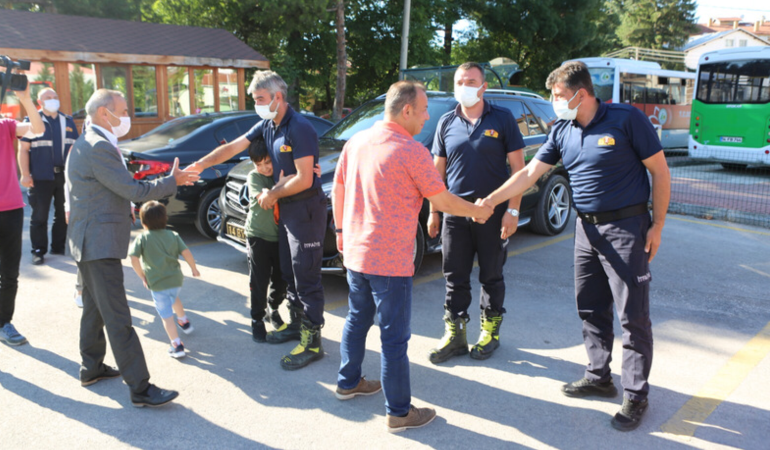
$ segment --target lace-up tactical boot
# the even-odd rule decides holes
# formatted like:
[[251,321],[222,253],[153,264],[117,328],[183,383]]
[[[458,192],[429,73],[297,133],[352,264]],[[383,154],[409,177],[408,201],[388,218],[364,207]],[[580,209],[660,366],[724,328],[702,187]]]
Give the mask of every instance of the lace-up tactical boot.
[[470,354],[471,358],[479,360],[483,360],[488,359],[499,346],[499,331],[503,319],[502,314],[487,308],[481,312],[481,331],[478,342],[473,347]]
[[321,343],[321,326],[312,324],[308,319],[303,318],[301,324],[301,335],[300,342],[289,354],[284,356],[281,360],[281,367],[287,370],[294,370],[302,368],[317,360],[321,359],[324,355],[323,349]]
[[468,319],[467,317],[453,316],[450,311],[446,310],[444,317],[445,327],[445,332],[437,348],[432,349],[429,356],[430,362],[434,364],[442,363],[455,356],[461,356],[469,353],[466,335],[466,326]]

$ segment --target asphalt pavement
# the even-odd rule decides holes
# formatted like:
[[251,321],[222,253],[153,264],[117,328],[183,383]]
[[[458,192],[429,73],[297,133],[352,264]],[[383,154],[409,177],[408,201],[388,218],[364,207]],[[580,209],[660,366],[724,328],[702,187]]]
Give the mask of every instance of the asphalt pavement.
[[[80,310],[73,301],[76,267],[70,256],[49,256],[43,266],[30,265],[27,207],[20,281],[14,323],[30,343],[16,348],[0,344],[0,440],[2,448],[283,448],[359,449],[364,448],[613,448],[636,449],[724,448],[767,449],[770,438],[770,230],[670,214],[663,235],[663,244],[652,266],[651,312],[655,344],[649,409],[640,428],[627,434],[614,430],[609,423],[622,398],[596,400],[567,398],[560,393],[561,384],[582,378],[586,358],[573,295],[572,226],[562,236],[543,237],[521,229],[512,240],[506,267],[506,315],[501,329],[501,348],[486,362],[459,357],[436,367],[426,357],[442,334],[443,278],[440,272],[440,255],[429,255],[415,278],[410,349],[412,403],[436,408],[439,417],[425,428],[394,434],[386,433],[384,399],[381,394],[345,401],[334,398],[341,332],[347,311],[345,278],[325,277],[326,324],[322,331],[325,358],[304,369],[292,373],[281,370],[278,359],[296,344],[257,344],[251,341],[247,304],[248,280],[245,257],[232,248],[202,238],[193,227],[176,227],[195,255],[202,278],[187,277],[180,295],[196,330],[183,338],[189,353],[182,361],[167,357],[168,342],[150,296],[125,259],[125,283],[136,329],[144,348],[153,384],[180,391],[178,401],[161,408],[132,408],[126,386],[119,379],[105,380],[87,388],[80,387],[78,342]],[[379,331],[375,325],[368,338],[364,373],[371,379],[379,379]],[[616,335],[612,366],[616,385],[620,383],[621,341]],[[478,336],[478,309],[472,307],[468,335],[472,343]],[[105,362],[115,364],[110,350]],[[474,305],[479,291],[474,283]]]

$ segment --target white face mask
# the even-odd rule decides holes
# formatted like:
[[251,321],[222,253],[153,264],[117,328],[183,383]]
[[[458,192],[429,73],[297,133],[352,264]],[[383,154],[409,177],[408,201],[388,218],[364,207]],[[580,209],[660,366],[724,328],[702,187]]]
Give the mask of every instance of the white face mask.
[[481,100],[478,95],[478,91],[480,90],[481,86],[477,87],[472,87],[464,85],[459,86],[455,86],[454,96],[457,101],[464,107],[468,108],[473,106]]
[[554,101],[552,104],[555,113],[559,119],[566,120],[575,120],[576,116],[577,116],[578,108],[582,102],[578,104],[575,108],[571,109],[569,107],[569,103],[575,98],[579,91],[577,91],[570,100],[564,100]]
[[274,119],[277,115],[277,107],[275,111],[271,111],[271,106],[275,100],[274,96],[269,105],[259,105],[255,104],[255,112],[263,119],[270,120]]
[[47,99],[49,100],[44,100],[43,105],[43,109],[49,112],[57,112],[59,109],[60,105],[60,101],[57,99]]
[[119,117],[115,115],[111,111],[107,110],[113,117],[119,118],[120,122],[121,122],[119,126],[115,127],[115,126],[112,127],[114,135],[118,138],[126,135],[129,131],[131,127],[131,118],[128,116],[123,116]]

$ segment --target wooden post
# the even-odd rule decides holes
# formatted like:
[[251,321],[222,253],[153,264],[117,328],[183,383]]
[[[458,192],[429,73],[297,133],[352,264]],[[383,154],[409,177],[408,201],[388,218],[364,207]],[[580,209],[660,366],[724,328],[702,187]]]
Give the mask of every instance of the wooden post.
[[60,103],[60,110],[65,113],[71,115],[72,113],[71,96],[69,82],[68,62],[53,62],[55,81],[55,89],[59,97]]
[[238,95],[238,100],[239,110],[246,110],[245,102],[247,93],[246,92],[245,69],[241,68],[238,68],[237,71]]
[[219,85],[218,72],[218,68],[214,67],[212,70],[212,84],[214,103],[214,111],[219,112],[220,110]]

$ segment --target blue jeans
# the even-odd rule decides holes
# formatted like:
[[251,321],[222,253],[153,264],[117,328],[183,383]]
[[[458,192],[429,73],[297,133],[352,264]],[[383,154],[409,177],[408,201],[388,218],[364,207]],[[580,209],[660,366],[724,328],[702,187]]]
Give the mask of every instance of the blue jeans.
[[338,376],[338,388],[351,389],[357,386],[361,378],[361,366],[364,358],[366,338],[376,312],[381,332],[381,381],[386,403],[386,413],[395,416],[404,416],[408,414],[411,403],[411,397],[409,371],[409,362],[407,354],[408,342],[411,336],[412,277],[393,277],[370,275],[348,270],[347,277],[349,288],[349,311],[343,331],[340,348],[341,356],[341,364]]

